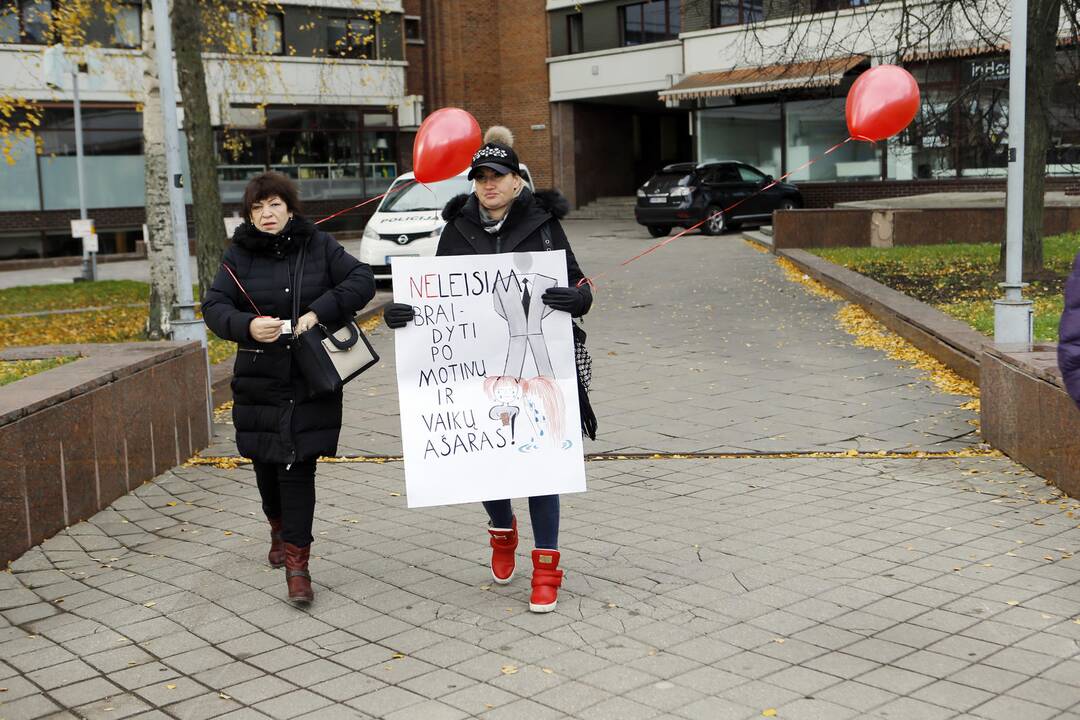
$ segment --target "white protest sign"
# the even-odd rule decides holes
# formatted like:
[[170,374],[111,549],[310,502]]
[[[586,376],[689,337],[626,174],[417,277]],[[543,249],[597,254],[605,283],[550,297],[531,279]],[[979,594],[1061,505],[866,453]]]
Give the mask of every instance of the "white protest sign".
[[394,333],[408,507],[417,507],[585,491],[585,473],[570,315],[545,306],[540,299],[546,288],[568,284],[565,251],[415,258],[397,257],[392,266],[394,301],[414,306],[415,320]]

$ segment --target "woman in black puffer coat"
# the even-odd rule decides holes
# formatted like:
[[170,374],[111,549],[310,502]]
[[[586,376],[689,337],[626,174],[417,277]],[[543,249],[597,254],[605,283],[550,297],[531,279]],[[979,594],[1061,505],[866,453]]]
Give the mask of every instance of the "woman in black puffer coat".
[[[238,452],[252,459],[263,507],[271,527],[270,565],[285,566],[290,601],[309,602],[313,599],[308,568],[315,497],[314,475],[318,456],[336,454],[342,415],[342,393],[309,398],[307,385],[293,357],[293,337],[319,324],[335,329],[351,318],[374,297],[375,285],[372,269],[349,255],[331,235],[317,229],[311,221],[296,214],[300,204],[294,183],[281,173],[267,172],[251,180],[244,194],[243,207],[247,221],[238,227],[213,284],[201,305],[206,324],[218,337],[238,343],[232,383],[234,422]],[[301,247],[306,247],[298,315],[293,317],[293,295],[298,284],[295,276]]]
[[[484,144],[473,157],[469,177],[474,183],[474,192],[453,198],[444,209],[443,216],[447,223],[440,236],[437,255],[463,255],[560,250],[566,251],[568,286],[547,288],[541,298],[544,305],[580,317],[589,311],[593,297],[559,221],[567,213],[568,205],[562,195],[554,191],[532,193],[524,182],[516,152],[511,148],[512,136],[506,128],[496,126],[488,130]],[[559,495],[529,497],[529,508],[536,549],[532,552],[533,573],[529,610],[540,613],[554,611],[563,574],[558,568],[560,557],[558,546],[560,508]],[[518,544],[517,522],[509,499],[483,502],[489,518],[489,540],[492,550],[490,566],[494,581],[499,584],[510,583],[515,571],[515,551]],[[385,323],[392,328],[404,327],[413,317],[414,309],[408,304],[391,303],[384,312]],[[583,430],[595,438],[596,419],[584,393],[578,388]]]

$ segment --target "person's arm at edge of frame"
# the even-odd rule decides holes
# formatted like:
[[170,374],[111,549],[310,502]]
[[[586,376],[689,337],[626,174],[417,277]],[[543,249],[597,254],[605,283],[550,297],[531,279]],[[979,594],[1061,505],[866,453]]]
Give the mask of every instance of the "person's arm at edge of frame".
[[1057,348],[1058,365],[1067,390],[1074,401],[1080,407],[1080,253],[1074,260],[1073,268],[1064,288],[1064,305],[1059,326],[1059,342]]

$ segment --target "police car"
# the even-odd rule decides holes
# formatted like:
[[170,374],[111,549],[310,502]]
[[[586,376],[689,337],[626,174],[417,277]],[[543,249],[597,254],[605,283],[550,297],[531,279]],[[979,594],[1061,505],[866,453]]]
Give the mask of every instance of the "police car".
[[[394,257],[433,256],[436,252],[438,241],[445,223],[441,216],[442,210],[449,200],[458,195],[472,193],[473,183],[467,177],[467,169],[460,174],[443,181],[424,185],[415,182],[413,172],[404,173],[395,180],[366,225],[359,248],[358,259],[372,267],[377,280],[389,280],[391,276],[391,264]],[[527,166],[521,164],[522,177],[530,189],[534,189]]]

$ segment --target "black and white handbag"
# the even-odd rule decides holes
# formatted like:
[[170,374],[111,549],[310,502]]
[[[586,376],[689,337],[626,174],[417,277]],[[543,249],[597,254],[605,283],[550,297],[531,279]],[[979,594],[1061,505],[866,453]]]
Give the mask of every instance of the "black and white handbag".
[[[310,397],[339,392],[344,385],[378,362],[379,357],[368,339],[352,318],[339,327],[331,329],[321,322],[296,337],[294,344],[294,356],[307,383]],[[298,320],[306,246],[306,242],[299,251],[293,296],[292,320],[294,329]]]

